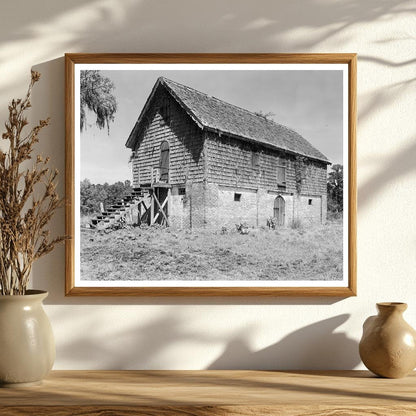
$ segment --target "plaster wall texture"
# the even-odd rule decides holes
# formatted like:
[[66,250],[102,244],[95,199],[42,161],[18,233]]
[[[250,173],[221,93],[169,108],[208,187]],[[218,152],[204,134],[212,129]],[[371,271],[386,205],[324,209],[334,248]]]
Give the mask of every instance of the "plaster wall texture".
[[[239,1],[145,0],[80,0],[31,2],[17,0],[0,4],[0,120],[5,120],[8,100],[24,95],[31,66],[42,73],[42,81],[37,85],[33,100],[32,120],[51,116],[52,124],[42,135],[40,151],[51,156],[60,171],[64,173],[64,52],[358,52],[358,124],[357,137],[358,157],[358,296],[346,299],[328,298],[244,298],[238,299],[64,298],[64,248],[60,247],[36,264],[33,271],[33,286],[50,291],[45,307],[55,331],[57,347],[56,369],[206,369],[210,368],[303,369],[342,369],[361,368],[357,344],[361,336],[363,319],[375,312],[375,303],[379,301],[402,301],[410,304],[405,316],[410,324],[416,327],[416,223],[414,214],[416,205],[415,40],[415,3],[411,1],[385,0],[320,0],[289,2],[282,0]],[[51,226],[61,234],[64,229],[64,212],[59,212]],[[60,189],[62,195],[64,179],[62,175]]]

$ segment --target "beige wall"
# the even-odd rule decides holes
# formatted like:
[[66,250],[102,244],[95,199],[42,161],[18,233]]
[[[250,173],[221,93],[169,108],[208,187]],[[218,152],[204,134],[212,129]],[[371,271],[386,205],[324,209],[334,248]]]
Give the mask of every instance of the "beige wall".
[[[31,66],[42,72],[42,80],[35,92],[33,115],[35,120],[50,114],[53,124],[42,136],[41,151],[51,155],[58,169],[64,172],[64,64],[62,56],[66,52],[358,52],[358,57],[358,296],[350,299],[314,298],[241,299],[155,298],[70,298],[64,298],[64,252],[62,247],[38,262],[34,270],[34,286],[51,291],[46,307],[55,331],[57,346],[56,369],[130,368],[179,369],[227,368],[360,368],[357,346],[364,318],[374,312],[376,301],[404,301],[409,303],[407,320],[416,327],[416,223],[414,214],[416,205],[415,44],[414,2],[393,0],[340,0],[308,1],[264,0],[252,1],[230,0],[197,1],[191,0],[100,0],[92,1],[78,0],[34,2],[15,0],[0,4],[0,121],[5,119],[9,99],[24,94]],[[61,212],[52,223],[56,231],[63,232],[64,216]]]

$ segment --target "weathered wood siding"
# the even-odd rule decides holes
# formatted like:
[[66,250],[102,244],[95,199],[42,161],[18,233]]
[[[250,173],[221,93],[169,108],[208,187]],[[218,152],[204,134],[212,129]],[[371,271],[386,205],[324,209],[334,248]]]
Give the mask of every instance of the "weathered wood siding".
[[327,193],[327,166],[325,163],[313,160],[303,160],[306,158],[302,158],[301,167],[302,170],[301,175],[302,179],[301,184],[301,194],[314,196],[315,195],[322,195]]
[[[220,137],[213,133],[208,133],[206,143],[208,167],[208,181],[222,185],[259,189],[280,190],[295,194],[299,189],[302,194],[310,194],[317,195],[326,194],[326,164],[318,161],[313,161],[276,151],[228,137]],[[278,182],[278,168],[284,166],[285,172],[285,185]],[[253,153],[257,154],[257,166],[253,166]]]
[[[170,149],[169,153],[170,159],[169,182],[173,185],[184,184],[187,180],[202,181],[204,172],[203,149],[203,136],[201,131],[180,106],[163,90],[159,90],[156,94],[153,103],[146,116],[147,123],[139,130],[139,138],[132,164],[134,188],[151,182],[151,168],[158,168],[160,161],[160,148],[162,141],[168,140]],[[168,105],[168,115],[162,118],[162,113],[166,110]]]

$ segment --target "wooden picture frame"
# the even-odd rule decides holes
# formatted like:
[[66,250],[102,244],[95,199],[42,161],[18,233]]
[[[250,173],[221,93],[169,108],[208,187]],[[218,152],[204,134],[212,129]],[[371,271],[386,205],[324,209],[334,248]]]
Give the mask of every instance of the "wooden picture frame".
[[[343,297],[356,296],[356,54],[65,54],[66,110],[66,234],[71,237],[66,241],[66,296],[322,296]],[[311,279],[281,280],[282,271],[305,260],[300,258],[293,262],[273,259],[276,268],[276,279],[268,264],[260,263],[250,274],[265,266],[269,270],[265,278],[241,281],[241,270],[235,284],[230,270],[251,258],[226,247],[226,241],[242,247],[250,239],[260,242],[253,251],[260,252],[261,243],[273,249],[286,249],[286,242],[312,233],[312,228],[297,229],[298,224],[326,222],[328,193],[324,167],[329,165],[328,158],[295,131],[269,119],[269,114],[247,110],[237,102],[231,103],[221,96],[212,97],[210,91],[221,94],[228,89],[234,93],[240,89],[229,85],[235,78],[253,81],[252,93],[245,94],[244,104],[261,89],[264,98],[275,85],[272,81],[267,85],[263,77],[290,76],[295,80],[283,82],[276,96],[286,89],[288,118],[299,102],[309,102],[309,112],[325,97],[321,112],[332,114],[332,100],[342,113],[337,126],[338,153],[342,164],[344,189],[338,187],[338,204],[334,211],[343,211],[343,219],[338,220],[338,263],[327,266],[319,260],[324,257],[332,261],[332,255],[318,252],[301,267],[305,276],[311,269]],[[88,206],[81,205],[81,164],[92,176],[98,169],[100,146],[90,147],[80,140],[81,113],[93,107],[81,93],[97,89],[97,79],[86,86],[82,83],[93,71],[97,71],[101,80],[107,78],[106,108],[97,123],[111,134],[120,133],[111,122],[117,102],[111,102],[113,81],[102,74],[114,74],[126,92],[119,96],[121,117],[127,118],[122,107],[125,100],[136,110],[135,120],[129,124],[129,134],[122,138],[130,148],[134,174],[132,194],[124,194],[120,204],[100,205],[101,216],[97,214],[98,199],[88,198]],[[152,229],[169,233],[170,247],[162,247],[145,270],[148,253],[135,248],[143,246],[141,238],[152,240]],[[179,270],[180,265],[193,269],[189,257],[199,250],[205,268],[185,282],[168,270]],[[211,247],[220,257],[209,262],[204,256],[209,250],[203,247],[191,247],[193,238],[212,226]],[[167,71],[186,71],[186,79],[204,78],[206,90],[158,76]],[[175,144],[159,138],[166,132],[166,128],[182,145],[181,167],[173,167]],[[132,271],[135,280],[121,280],[131,272],[130,240],[134,241],[136,266],[144,270],[145,280],[140,280],[141,273]],[[175,259],[174,242],[188,238],[191,252]],[[152,279],[160,273],[154,258],[163,260],[165,255],[170,255],[169,266],[161,274],[170,278]],[[221,273],[215,266],[224,260],[222,269],[229,280],[210,280],[210,273]],[[91,194],[104,186],[90,182],[88,177],[82,190]],[[95,211],[85,224],[81,220],[80,208]],[[155,75],[153,89],[137,79]],[[214,152],[229,161],[218,168],[214,161]],[[309,75],[319,77],[319,83],[302,84]],[[111,241],[117,241],[123,252],[110,247],[100,252]],[[302,97],[309,86],[318,90],[307,98]],[[91,124],[88,138],[100,134]],[[147,97],[139,105],[133,100],[144,93]],[[340,82],[335,86],[326,81],[332,76]],[[274,239],[272,243],[262,243],[267,234]],[[186,133],[176,134],[173,130],[182,131],[181,123],[186,126]],[[102,170],[106,174],[114,169],[107,164]],[[288,95],[294,89],[300,100]],[[101,160],[110,160],[110,149]],[[264,131],[263,137],[255,137],[256,131]],[[155,141],[145,152],[145,143]],[[326,230],[320,228],[314,239]],[[275,98],[281,109],[283,100]],[[200,149],[188,150],[197,143]],[[160,224],[150,228],[145,223]],[[238,152],[240,163],[233,159]],[[128,221],[128,233],[123,229]],[[93,110],[87,117],[96,116]],[[238,227],[229,226],[233,221]]]

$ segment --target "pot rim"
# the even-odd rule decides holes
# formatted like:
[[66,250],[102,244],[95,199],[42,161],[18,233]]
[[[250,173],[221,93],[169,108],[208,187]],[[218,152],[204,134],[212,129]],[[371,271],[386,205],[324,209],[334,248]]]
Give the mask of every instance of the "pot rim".
[[29,289],[28,289],[24,295],[0,295],[0,300],[2,299],[6,299],[10,300],[15,299],[16,301],[30,298],[35,299],[33,298],[38,298],[42,300],[46,298],[49,294],[48,291],[43,290]]
[[377,305],[384,306],[389,306],[393,307],[397,306],[406,305],[407,307],[407,304],[403,302],[378,302]]
[[387,312],[389,313],[395,311],[404,312],[407,308],[408,307],[407,303],[401,302],[380,302],[376,304],[379,311],[382,312]]

